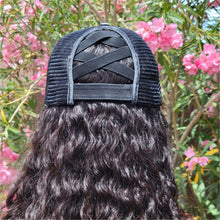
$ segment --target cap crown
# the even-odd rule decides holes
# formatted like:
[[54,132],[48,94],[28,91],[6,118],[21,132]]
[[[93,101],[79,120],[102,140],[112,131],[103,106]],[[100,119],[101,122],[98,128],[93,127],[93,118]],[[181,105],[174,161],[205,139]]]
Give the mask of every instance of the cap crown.
[[[162,104],[161,93],[161,88],[159,82],[159,78],[158,67],[154,57],[150,49],[143,39],[133,31],[124,28],[102,25],[98,27],[86,28],[69,34],[60,39],[53,51],[48,64],[47,83],[45,100],[45,104],[49,106],[66,105],[73,105],[75,100],[93,100],[130,101],[131,103],[153,107],[158,107]],[[100,68],[114,72],[131,80],[133,84],[119,84],[97,83],[74,83],[74,80],[82,76]],[[95,43],[101,42],[116,47],[116,49],[107,54],[98,57],[85,52],[84,50]],[[118,61],[130,56],[133,59],[134,69],[118,64]],[[72,62],[75,60],[83,62],[82,65],[74,67]]]

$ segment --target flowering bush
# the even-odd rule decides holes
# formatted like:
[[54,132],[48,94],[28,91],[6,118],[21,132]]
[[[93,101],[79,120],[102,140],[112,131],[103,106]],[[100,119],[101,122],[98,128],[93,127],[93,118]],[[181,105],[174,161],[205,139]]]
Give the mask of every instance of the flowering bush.
[[30,1],[24,0],[0,0],[1,21],[0,34],[1,59],[0,66],[1,70],[0,105],[0,186],[1,200],[4,200],[9,184],[15,179],[20,168],[26,146],[43,102],[46,79],[47,65],[51,52],[60,37],[64,35],[84,27],[99,25],[100,22],[107,22],[134,30],[146,41],[154,54],[159,66],[164,104],[162,108],[173,133],[173,145],[176,181],[178,186],[179,205],[184,211],[202,219],[220,218],[219,191],[219,144],[218,115],[219,107],[218,103],[220,95],[218,80],[220,68],[219,33],[219,0],[205,1],[163,1],[159,0],[151,1],[136,0],[132,1],[118,0],[107,1],[93,0],[62,1],[48,0],[41,1],[37,0]]
[[177,30],[177,24],[172,23],[168,25],[167,26],[162,18],[153,18],[152,22],[147,22],[149,23],[143,22],[139,22],[138,29],[137,33],[145,40],[151,49],[154,54],[159,48],[167,52],[169,51],[171,47],[177,49],[183,45],[182,37],[182,33],[178,33]]
[[15,153],[7,146],[2,148],[2,152],[0,152],[0,185],[4,184],[8,185],[12,183],[16,177],[17,173],[16,169],[10,168],[10,163],[15,161],[19,158],[19,154]]
[[2,205],[4,205],[4,200],[7,193],[7,190],[2,186],[7,186],[11,184],[16,178],[18,174],[18,172],[16,168],[13,168],[13,162],[17,161],[20,155],[19,154],[14,152],[9,148],[5,142],[0,142],[1,151],[0,152],[0,190],[1,188],[3,192],[1,193],[0,198],[2,201]]
[[196,74],[199,69],[203,71],[203,73],[208,73],[208,75],[216,74],[219,73],[220,69],[220,52],[217,52],[215,48],[215,45],[211,44],[205,44],[203,50],[198,59],[192,54],[185,55],[183,59],[183,65],[185,66],[185,70],[189,72],[187,73],[191,75],[196,75]]

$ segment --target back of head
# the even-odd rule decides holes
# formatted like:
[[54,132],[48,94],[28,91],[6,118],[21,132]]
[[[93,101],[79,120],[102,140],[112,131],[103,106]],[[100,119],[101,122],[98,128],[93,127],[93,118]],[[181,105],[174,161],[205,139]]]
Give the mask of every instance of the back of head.
[[[14,185],[7,199],[8,211],[4,214],[3,219],[89,219],[178,219],[178,208],[175,200],[176,188],[171,163],[171,158],[167,134],[167,123],[159,108],[160,102],[156,92],[154,103],[151,98],[139,99],[145,85],[139,85],[145,83],[142,76],[138,77],[141,83],[135,83],[131,76],[133,70],[135,79],[137,64],[135,64],[133,55],[125,55],[113,62],[94,70],[92,60],[103,63],[105,59],[100,61],[96,59],[118,50],[118,49],[107,36],[85,48],[83,42],[84,38],[91,42],[88,33],[79,43],[76,49],[82,47],[81,54],[74,53],[71,69],[74,83],[69,86],[68,75],[65,86],[58,84],[56,91],[53,82],[62,81],[64,77],[59,78],[59,71],[55,78],[49,71],[48,78],[47,93],[45,103],[47,104],[41,112],[37,128],[32,138],[30,151],[26,158],[20,176]],[[82,65],[86,63],[91,64],[89,74],[83,74],[89,71]],[[53,53],[48,70],[53,71]],[[76,70],[83,73],[77,77],[73,77]],[[121,95],[114,93],[122,87]],[[135,86],[142,86],[141,92]],[[155,76],[149,76],[153,81]],[[118,74],[119,70],[124,74]],[[70,92],[71,88],[76,90]],[[94,88],[98,89],[93,92]]]

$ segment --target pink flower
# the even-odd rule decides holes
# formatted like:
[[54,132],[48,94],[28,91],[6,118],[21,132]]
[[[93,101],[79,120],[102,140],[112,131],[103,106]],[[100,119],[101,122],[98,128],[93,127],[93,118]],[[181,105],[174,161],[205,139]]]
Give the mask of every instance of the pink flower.
[[173,23],[172,23],[168,25],[165,24],[162,18],[154,18],[151,22],[145,23],[147,22],[139,22],[138,24],[138,28],[137,32],[145,41],[148,44],[154,54],[159,48],[167,52],[169,51],[171,47],[177,49],[183,45],[182,36],[182,34],[177,32],[177,25]]
[[202,166],[208,165],[207,164],[209,160],[209,158],[207,157],[200,157],[199,160],[199,165]]
[[211,5],[214,7],[220,6],[220,0],[215,0],[213,4]]
[[159,18],[154,18],[152,21],[152,25],[150,27],[151,31],[157,33],[158,32],[162,32],[160,31],[164,30],[165,24],[162,18],[157,19]]
[[14,38],[16,41],[20,43],[21,41],[22,43],[22,37],[18,34],[16,34]]
[[31,76],[31,80],[33,80],[33,81],[37,79],[38,77],[36,73],[35,75]]
[[159,64],[158,63],[158,67],[159,73],[162,69],[162,66]]
[[142,38],[142,35],[146,32],[150,32],[150,25],[148,23],[141,21],[142,22],[138,22],[138,28],[137,32]]
[[205,90],[206,93],[209,93],[211,91],[210,88],[207,87]]
[[34,5],[35,5],[40,9],[44,6],[43,3],[38,0],[34,0]]
[[211,141],[207,140],[204,140],[206,141],[202,141],[201,145],[204,147],[205,146]]
[[216,0],[213,2],[209,2],[208,1],[207,6],[208,8],[211,4],[212,7],[215,7],[220,6],[220,0]]
[[154,33],[149,33],[148,38],[145,38],[145,40],[152,51],[152,53],[153,53],[157,52],[155,51],[158,50],[159,46],[158,41],[158,36]]
[[117,1],[116,8],[116,12],[117,14],[121,14],[124,10],[123,5],[124,4],[119,1]]
[[73,5],[71,5],[69,9],[72,10],[74,11],[72,12],[77,12],[77,8]]
[[184,165],[188,167],[188,170],[193,170],[195,164],[196,165],[199,161],[199,157],[193,157],[190,161],[186,162],[184,162]]
[[32,133],[32,130],[30,130],[30,126],[28,124],[25,130],[25,135],[28,139],[31,135]]
[[197,59],[197,64],[198,68],[202,70],[204,74],[205,73],[208,72],[208,75],[213,75],[211,74],[218,73],[220,70],[220,53],[215,50],[215,46],[212,44],[205,44],[203,48],[203,51],[200,55],[198,61]]
[[182,34],[183,33],[175,33],[173,36],[172,40],[172,44],[171,44],[173,48],[177,49],[183,45]]
[[18,173],[16,170],[8,168],[8,166],[7,166],[5,161],[3,161],[0,165],[0,185],[4,184],[8,185],[12,183],[16,177],[17,177]]
[[185,156],[187,156],[189,158],[193,157],[195,154],[195,153],[191,147],[188,147],[188,150],[184,152]]
[[40,42],[35,35],[29,32],[27,34],[29,44],[30,42],[31,44],[31,49],[34,51],[38,51],[36,50],[42,49],[42,44],[41,46]]
[[214,106],[212,105],[210,105],[207,110],[208,112],[208,116],[209,118],[213,116],[214,110]]
[[2,52],[3,60],[6,64],[7,68],[8,67],[16,68],[17,66],[16,61],[20,61],[23,60],[19,49],[20,46],[21,45],[16,42],[7,38],[5,38],[3,42],[3,48],[1,52]]
[[[201,145],[203,146],[201,147],[205,147],[210,141],[208,140],[204,140],[206,141],[202,141]],[[214,148],[212,145],[208,148],[211,150]]]
[[178,81],[178,82],[183,85],[187,82],[186,81],[181,79]]
[[143,22],[139,22],[138,26],[138,30],[137,32],[144,40],[148,45],[154,54],[159,47],[158,41],[158,37],[155,33],[151,32],[150,25],[150,23]]
[[185,55],[183,59],[183,65],[185,66],[185,70],[189,72],[187,73],[190,75],[196,75],[196,74],[198,70],[197,66],[192,62],[195,60],[195,56],[192,54],[187,54],[189,55]]
[[2,183],[9,184],[10,184],[11,181],[10,180],[11,173],[9,169],[6,165],[7,164],[1,164],[0,167],[0,185],[4,184]]
[[192,58],[186,62],[186,59],[184,63],[184,58],[183,61],[183,65],[185,66],[185,70],[189,72],[190,75],[195,75],[197,71],[197,69],[199,69],[203,71],[203,73],[208,73],[208,75],[211,75],[219,72],[220,70],[220,52],[217,52],[214,45],[212,44],[205,44],[203,48],[203,50],[198,59],[192,56],[195,56],[191,54],[189,54],[184,57],[189,56]]
[[17,160],[18,159],[20,155],[16,153],[14,153],[9,147],[5,147],[2,149],[3,157],[5,158],[12,162]]
[[215,50],[215,46],[212,44],[205,44],[203,47],[203,53],[205,54],[209,54],[207,55],[214,53],[212,52],[217,52]]
[[146,6],[145,1],[140,2],[142,3],[136,3],[136,6],[140,6],[139,10],[141,14],[143,14],[147,7],[147,4]]
[[177,49],[181,46],[183,45],[182,36],[182,34],[177,32],[176,29],[177,29],[177,25],[173,23],[171,23],[165,27],[165,30],[161,32],[160,39],[160,47],[162,50],[169,51],[170,47]]

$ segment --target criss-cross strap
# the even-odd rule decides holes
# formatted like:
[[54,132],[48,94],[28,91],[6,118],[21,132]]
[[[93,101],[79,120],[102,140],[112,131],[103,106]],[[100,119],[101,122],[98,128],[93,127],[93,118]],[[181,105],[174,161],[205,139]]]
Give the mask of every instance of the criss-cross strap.
[[[114,62],[114,63],[109,64],[103,67],[102,69],[110,71],[122,76],[132,81],[133,81],[134,77],[134,70],[131,68],[125,65],[118,62]],[[99,57],[93,54],[94,53],[86,52],[82,52],[80,53],[74,57],[74,61],[86,62],[91,59],[93,59]]]
[[95,57],[91,59],[80,65],[73,68],[73,80],[74,80],[87,74],[94,71],[102,68],[119,60],[121,60],[125,58],[131,57],[131,53],[129,47],[127,46],[125,46],[118,49],[105,54],[101,56]]
[[104,31],[106,32],[100,31],[96,31],[98,32],[95,32],[91,34],[81,42],[79,46],[76,51],[76,54],[80,53],[81,51],[85,51],[84,50],[92,45],[93,45],[99,41],[103,39],[114,37],[118,37],[118,34],[114,32],[110,31]]
[[115,36],[117,37],[112,37],[102,41],[102,43],[106,45],[115,47],[117,48],[122,47],[127,45],[125,41],[123,40],[121,36]]

